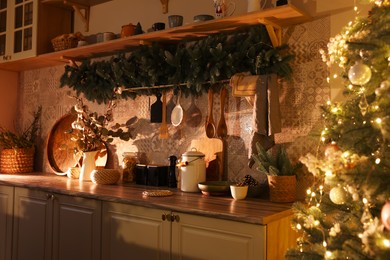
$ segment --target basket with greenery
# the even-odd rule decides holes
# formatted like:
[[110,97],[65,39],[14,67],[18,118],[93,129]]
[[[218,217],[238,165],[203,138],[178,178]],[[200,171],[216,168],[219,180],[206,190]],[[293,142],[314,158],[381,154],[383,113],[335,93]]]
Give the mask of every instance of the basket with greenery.
[[252,156],[257,166],[257,170],[258,170],[267,174],[270,194],[270,200],[274,202],[291,202],[295,201],[296,197],[296,187],[297,183],[296,174],[297,170],[301,167],[301,163],[294,166],[291,164],[284,146],[280,145],[276,145],[272,148],[266,151],[258,142],[256,146],[258,152]]
[[34,146],[37,136],[39,128],[39,123],[42,111],[40,106],[37,111],[34,113],[34,117],[32,122],[22,133],[18,134],[4,128],[0,126],[0,173],[24,173],[33,172],[34,160],[35,147]]

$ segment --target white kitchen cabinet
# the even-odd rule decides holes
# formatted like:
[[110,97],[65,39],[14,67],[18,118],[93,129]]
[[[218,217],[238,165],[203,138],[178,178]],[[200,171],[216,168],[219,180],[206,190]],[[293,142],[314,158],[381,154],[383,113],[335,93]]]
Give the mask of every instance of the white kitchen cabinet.
[[170,259],[170,244],[171,222],[161,220],[163,214],[170,214],[170,212],[161,210],[125,204],[110,202],[103,202],[102,248],[102,260],[131,259],[146,259],[150,260],[155,259]]
[[10,239],[12,236],[12,224],[14,193],[14,188],[10,186],[0,186],[0,260],[6,260],[11,259],[12,240]]
[[1,57],[0,62],[4,62],[32,57],[44,53],[51,52],[53,49],[50,41],[57,36],[66,33],[70,33],[72,29],[72,11],[70,10],[42,4],[40,0],[0,0],[0,55]]
[[169,212],[162,210],[111,202],[103,202],[102,259],[216,259],[235,259],[266,259],[266,227],[262,225],[257,225],[213,218],[181,213]]
[[239,222],[180,213],[176,213],[172,214],[180,219],[172,223],[172,259],[196,259],[200,260],[204,259],[225,260],[248,260],[252,259],[255,260],[266,259],[266,226],[262,225],[257,225]]
[[16,187],[15,192],[14,215],[13,240],[13,254],[12,259],[70,259],[75,260],[100,259],[101,202],[95,200],[55,194],[31,189],[20,188]]

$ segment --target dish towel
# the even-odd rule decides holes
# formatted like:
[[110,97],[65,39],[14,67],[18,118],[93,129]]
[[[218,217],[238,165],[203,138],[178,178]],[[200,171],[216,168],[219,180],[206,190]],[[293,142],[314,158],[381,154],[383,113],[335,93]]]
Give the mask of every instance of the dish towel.
[[249,167],[253,167],[254,161],[252,158],[252,154],[257,153],[256,143],[260,143],[266,151],[274,145],[274,133],[281,133],[281,122],[279,98],[279,94],[276,74],[272,74],[270,75],[262,75],[257,78],[253,112],[252,133],[248,156],[249,162]]

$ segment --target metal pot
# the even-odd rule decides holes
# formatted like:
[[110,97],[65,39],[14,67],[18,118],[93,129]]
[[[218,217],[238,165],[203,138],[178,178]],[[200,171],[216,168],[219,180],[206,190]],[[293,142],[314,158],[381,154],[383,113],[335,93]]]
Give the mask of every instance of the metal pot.
[[180,174],[181,184],[180,186],[182,191],[187,192],[197,192],[199,191],[198,187],[198,183],[206,181],[206,169],[205,154],[201,153],[194,148],[193,149],[182,154],[181,165],[180,170],[181,170]]

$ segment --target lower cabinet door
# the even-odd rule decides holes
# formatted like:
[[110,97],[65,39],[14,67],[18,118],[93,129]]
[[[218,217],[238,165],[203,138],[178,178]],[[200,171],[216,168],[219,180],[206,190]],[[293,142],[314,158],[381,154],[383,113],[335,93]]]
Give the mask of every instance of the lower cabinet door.
[[[102,260],[143,259],[151,260],[156,259],[170,259],[170,234],[171,222],[161,219],[165,211],[161,210],[137,206],[111,202],[103,202],[102,248]],[[165,212],[169,214],[170,212]]]
[[13,241],[12,252],[12,260],[24,260],[38,259],[42,260],[51,259],[52,247],[52,202],[48,197],[46,192],[21,188],[15,188],[14,209]]
[[211,260],[209,259],[218,260],[233,260],[266,259],[266,226],[238,222],[205,217],[179,213],[173,213],[177,220],[172,225],[172,259],[184,259]]
[[14,194],[14,188],[9,186],[0,186],[0,260],[6,260],[11,259],[12,239],[13,210]]
[[101,205],[101,201],[92,199],[54,194],[53,201],[54,206],[53,211],[53,260],[95,260],[101,258]]

